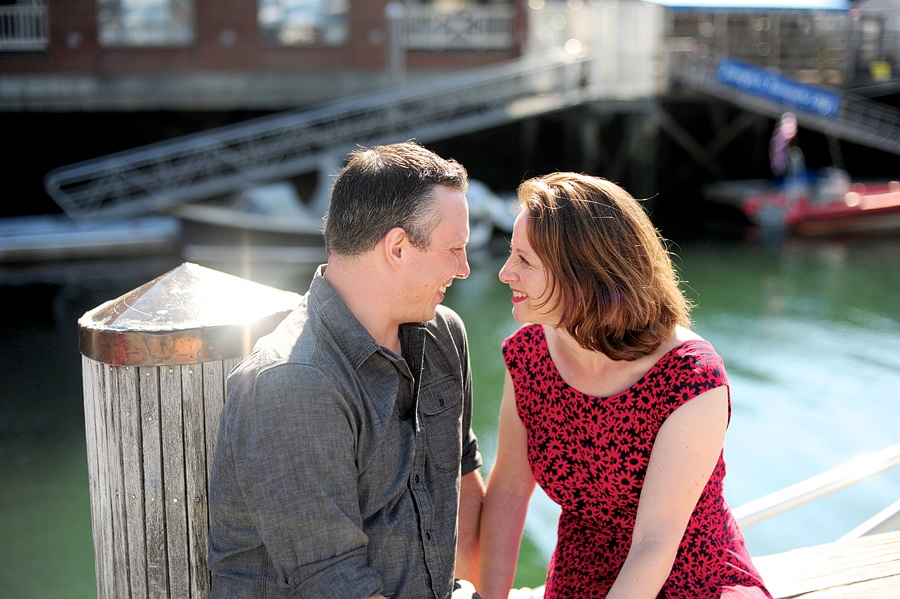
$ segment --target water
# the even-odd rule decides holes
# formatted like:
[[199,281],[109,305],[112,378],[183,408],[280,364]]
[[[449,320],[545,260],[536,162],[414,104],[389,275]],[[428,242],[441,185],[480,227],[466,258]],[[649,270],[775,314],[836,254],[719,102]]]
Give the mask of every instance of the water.
[[[697,332],[712,342],[724,359],[732,387],[733,417],[726,441],[727,501],[737,506],[878,449],[900,442],[897,429],[900,407],[900,240],[842,243],[795,242],[772,246],[743,242],[695,242],[674,248],[687,292],[697,306],[693,314]],[[132,289],[181,263],[179,256],[143,260],[54,265],[25,269],[0,268],[0,283],[7,306],[0,329],[0,356],[4,365],[0,391],[0,598],[81,598],[96,597],[76,320],[86,311]],[[499,343],[519,326],[510,317],[509,291],[495,277],[504,259],[501,252],[472,257],[473,275],[452,285],[445,301],[463,316],[469,333],[476,397],[475,426],[489,470],[496,450],[496,425],[503,374]],[[889,472],[813,504],[744,530],[752,555],[761,555],[834,540],[900,497],[900,471]],[[517,583],[539,585],[555,540],[555,506],[538,493],[530,512]],[[284,289],[304,291],[310,274],[294,268],[209,264],[216,268]]]

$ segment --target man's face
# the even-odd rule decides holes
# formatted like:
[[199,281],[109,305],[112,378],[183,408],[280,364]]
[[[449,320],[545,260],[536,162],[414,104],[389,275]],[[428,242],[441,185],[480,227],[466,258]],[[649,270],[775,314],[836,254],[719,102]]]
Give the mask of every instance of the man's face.
[[464,193],[441,186],[436,186],[437,202],[443,218],[432,232],[430,248],[424,251],[411,246],[411,265],[407,286],[406,322],[418,322],[434,319],[437,305],[443,301],[446,290],[455,278],[466,278],[470,272],[465,249],[469,234],[468,208]]

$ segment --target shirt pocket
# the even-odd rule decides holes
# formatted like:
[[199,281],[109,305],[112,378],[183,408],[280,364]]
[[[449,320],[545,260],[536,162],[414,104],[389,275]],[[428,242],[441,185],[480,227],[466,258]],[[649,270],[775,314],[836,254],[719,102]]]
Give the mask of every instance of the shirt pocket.
[[438,469],[444,471],[457,471],[460,465],[462,446],[462,386],[459,381],[452,377],[447,377],[423,387],[420,392],[420,405],[428,448],[428,454]]

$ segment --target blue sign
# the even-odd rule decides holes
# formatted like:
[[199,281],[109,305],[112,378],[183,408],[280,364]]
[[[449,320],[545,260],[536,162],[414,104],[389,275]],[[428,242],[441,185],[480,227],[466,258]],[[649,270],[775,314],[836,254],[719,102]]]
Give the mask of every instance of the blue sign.
[[841,105],[841,98],[836,94],[823,89],[803,84],[755,66],[731,59],[722,59],[718,65],[716,79],[723,84],[806,112],[834,119],[837,115]]

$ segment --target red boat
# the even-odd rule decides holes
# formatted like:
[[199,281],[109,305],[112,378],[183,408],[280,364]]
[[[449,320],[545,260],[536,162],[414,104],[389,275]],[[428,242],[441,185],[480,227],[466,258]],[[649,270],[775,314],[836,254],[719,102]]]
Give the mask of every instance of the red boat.
[[810,236],[867,235],[900,232],[900,181],[852,182],[846,172],[839,169],[828,168],[809,178],[797,181],[777,184],[771,181],[724,182],[706,187],[705,194],[710,200],[736,205],[753,224],[761,227],[786,229],[797,235]]

